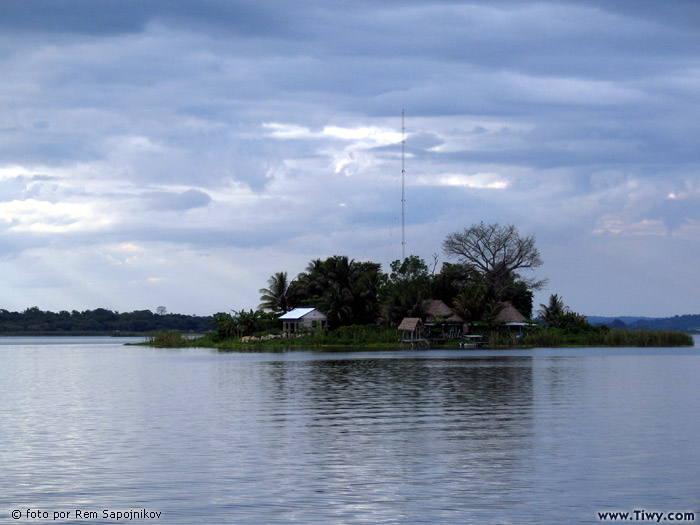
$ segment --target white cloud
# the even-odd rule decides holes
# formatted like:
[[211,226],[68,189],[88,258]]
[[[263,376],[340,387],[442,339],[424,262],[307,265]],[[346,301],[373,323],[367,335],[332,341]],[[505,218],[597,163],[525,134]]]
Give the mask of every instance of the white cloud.
[[313,133],[307,128],[299,125],[279,123],[272,122],[270,123],[263,123],[263,128],[270,130],[269,136],[278,139],[293,139],[317,137],[319,135]]
[[64,233],[80,231],[96,232],[110,225],[110,220],[97,212],[97,206],[90,204],[66,203],[54,203],[32,199],[20,201],[0,202],[0,221],[4,221],[10,231],[21,232],[52,233]]
[[635,222],[628,222],[614,218],[608,218],[602,217],[593,233],[598,234],[611,233],[617,235],[624,233],[632,235],[657,236],[666,234],[666,229],[662,221],[658,220],[643,220]]
[[[642,245],[654,253],[662,246],[677,255],[676,273],[695,264],[700,180],[697,157],[699,55],[698,29],[682,17],[682,6],[633,7],[586,2],[415,3],[399,9],[384,3],[323,6],[302,1],[288,6],[259,6],[257,19],[247,19],[236,2],[218,10],[216,19],[195,3],[135,9],[124,3],[109,21],[82,20],[69,5],[59,21],[35,11],[21,22],[0,18],[0,159],[0,233],[8,306],[92,307],[117,305],[121,310],[166,305],[171,312],[195,306],[199,312],[257,305],[257,290],[275,270],[300,271],[311,258],[341,253],[386,263],[400,254],[401,109],[405,108],[409,250],[430,257],[446,233],[480,220],[511,222],[539,238],[554,291],[563,286],[572,299],[608,289],[620,275],[612,266],[625,263],[640,282],[648,280]],[[700,290],[692,288],[674,296],[680,310]],[[577,285],[575,277],[595,266],[595,281]],[[612,242],[631,243],[629,254],[613,255]],[[111,283],[141,283],[123,289]]]
[[346,128],[335,126],[325,126],[323,129],[323,134],[345,140],[357,141],[366,147],[373,146],[379,146],[399,143],[402,139],[401,133],[394,130],[378,128],[379,127],[368,127]]
[[478,173],[473,175],[463,174],[444,174],[437,176],[433,179],[426,177],[420,177],[416,180],[416,184],[421,185],[430,185],[432,183],[442,186],[449,186],[470,188],[477,189],[495,189],[502,190],[509,187],[510,183],[497,174],[487,173]]

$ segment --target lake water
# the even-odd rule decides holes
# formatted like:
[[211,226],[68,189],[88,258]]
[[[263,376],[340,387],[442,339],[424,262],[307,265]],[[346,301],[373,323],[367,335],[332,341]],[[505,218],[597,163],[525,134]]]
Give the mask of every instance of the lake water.
[[125,346],[120,338],[1,338],[0,343],[0,523],[115,523],[102,512],[160,512],[160,518],[134,514],[120,523],[600,523],[598,511],[694,512],[700,522],[700,349],[539,349],[523,351],[456,351],[221,353],[208,349],[167,350]]

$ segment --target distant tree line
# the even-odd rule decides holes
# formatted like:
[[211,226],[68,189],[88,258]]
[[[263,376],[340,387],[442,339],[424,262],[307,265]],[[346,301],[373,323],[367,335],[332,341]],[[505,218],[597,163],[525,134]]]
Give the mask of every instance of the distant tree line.
[[626,318],[614,318],[594,317],[592,322],[599,325],[604,324],[616,329],[627,330],[678,330],[688,332],[700,333],[700,314],[686,314],[663,318],[633,318],[631,321]]
[[37,307],[31,307],[22,312],[12,312],[0,308],[0,332],[5,334],[38,333],[81,333],[152,332],[166,330],[175,330],[200,333],[212,330],[214,316],[200,316],[166,313],[158,315],[148,310],[120,313],[100,308],[94,310],[54,312],[41,310]]

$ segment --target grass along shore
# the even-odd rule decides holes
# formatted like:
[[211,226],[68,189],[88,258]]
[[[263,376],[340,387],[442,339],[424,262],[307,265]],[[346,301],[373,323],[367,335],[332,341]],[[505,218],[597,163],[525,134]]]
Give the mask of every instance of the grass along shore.
[[522,348],[544,347],[548,348],[567,347],[685,347],[694,346],[693,336],[684,332],[661,330],[612,330],[600,329],[579,333],[570,333],[554,328],[543,328],[524,334],[518,338],[514,338],[512,334],[494,334],[490,340],[493,347]]
[[[144,345],[162,348],[205,347],[226,350],[250,350],[273,351],[278,350],[339,348],[393,350],[402,348],[396,329],[374,326],[354,325],[339,328],[335,330],[311,333],[295,337],[278,338],[279,334],[262,334],[248,338],[232,338],[218,341],[215,333],[208,334],[193,338],[176,331],[160,332],[150,338]],[[694,345],[693,336],[683,332],[660,330],[610,330],[604,327],[579,333],[569,333],[556,328],[537,328],[519,337],[502,327],[495,326],[490,330],[484,330],[484,349],[555,347],[686,347]],[[460,339],[449,339],[444,342],[444,348],[459,348]]]

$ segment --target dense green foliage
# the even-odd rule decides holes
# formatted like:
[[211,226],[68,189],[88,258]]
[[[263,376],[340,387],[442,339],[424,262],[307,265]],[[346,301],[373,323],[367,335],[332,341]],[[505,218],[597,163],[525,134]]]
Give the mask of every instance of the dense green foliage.
[[219,313],[215,315],[214,320],[216,327],[215,341],[221,341],[235,337],[239,338],[244,336],[248,336],[262,332],[276,331],[279,325],[277,314],[258,310],[251,310],[247,311],[243,310],[239,311],[233,311],[232,314],[226,313]]
[[[486,288],[471,284],[469,270],[447,266],[451,275],[461,276],[461,286],[455,286],[452,292],[462,289],[454,302],[471,322],[471,333],[483,335],[483,348],[565,347],[569,346],[648,347],[693,346],[694,342],[691,336],[682,332],[662,331],[628,331],[612,330],[605,326],[593,326],[581,315],[571,310],[557,294],[551,295],[548,305],[541,305],[539,312],[543,324],[530,326],[521,333],[504,324],[490,320],[483,300],[488,294]],[[356,348],[397,348],[400,344],[396,330],[389,325],[364,324],[340,325],[330,330],[318,330],[293,335],[280,333],[277,314],[251,310],[216,315],[217,331],[194,340],[172,331],[163,332],[151,339],[150,345],[162,347],[209,346],[224,349],[281,350],[295,348],[351,347]],[[446,288],[444,280],[430,275],[426,265],[418,257],[409,257],[403,263],[396,261],[391,265],[392,273],[384,279],[384,289],[390,292],[390,304],[401,316],[407,311],[416,316],[421,316],[423,299],[426,295]],[[445,341],[438,337],[434,342],[444,343],[449,348],[458,348],[459,340]],[[487,319],[474,321],[478,311]],[[309,266],[316,268],[324,265],[322,260]],[[345,260],[340,264],[352,266],[352,261]],[[353,315],[350,303],[348,315]],[[427,331],[423,337],[431,337]]]
[[147,310],[124,313],[119,313],[104,309],[100,309],[81,311],[62,311],[57,313],[41,310],[36,306],[21,312],[12,312],[0,309],[0,334],[16,334],[49,333],[59,334],[94,333],[146,333],[167,330],[178,330],[184,332],[203,332],[212,329],[213,316],[193,316],[178,314],[167,314],[159,315]]
[[193,344],[204,345],[208,341],[206,345],[221,349],[232,349],[243,350],[247,349],[262,350],[275,350],[343,347],[383,349],[397,349],[399,345],[396,330],[385,326],[381,327],[374,325],[346,325],[333,330],[312,332],[305,334],[300,334],[294,337],[270,339],[263,338],[250,340],[230,339],[221,341],[207,336]]
[[493,318],[503,302],[510,302],[526,317],[532,317],[532,292],[545,282],[522,278],[516,271],[534,268],[542,264],[533,237],[521,237],[513,225],[480,224],[448,236],[442,245],[446,254],[459,259],[458,263],[444,263],[437,274],[438,254],[431,270],[422,258],[414,255],[392,262],[389,273],[383,273],[380,264],[369,261],[360,262],[343,255],[335,255],[323,260],[314,258],[303,272],[290,281],[286,271],[277,272],[268,279],[268,288],[260,288],[261,298],[260,309],[278,314],[296,307],[314,307],[326,313],[331,330],[346,325],[363,325],[381,321],[396,325],[405,317],[425,317],[426,300],[437,299],[454,308],[467,321]]
[[[316,259],[310,262],[307,269],[289,283],[284,272],[278,272],[268,280],[269,288],[261,289],[261,308],[274,313],[281,313],[281,304],[286,304],[288,308],[311,306],[326,313],[331,330],[346,325],[361,325],[375,323],[379,320],[395,326],[405,317],[426,317],[426,300],[438,299],[450,306],[467,321],[472,321],[492,318],[498,311],[500,304],[492,284],[473,267],[460,263],[444,263],[439,273],[431,272],[423,259],[413,255],[402,261],[397,260],[390,263],[390,274],[382,272],[380,263],[358,262],[345,256],[336,255],[324,260]],[[511,302],[526,318],[532,315],[532,290],[515,274],[511,274],[500,294],[501,300]]]
[[[389,327],[352,325],[340,327],[336,330],[313,332],[295,337],[268,339],[264,337],[242,340],[238,338],[219,339],[214,333],[195,338],[189,338],[176,331],[162,332],[151,338],[147,344],[158,347],[208,347],[229,350],[279,351],[294,349],[331,349],[337,347],[357,349],[396,349],[400,347],[396,330]],[[585,332],[569,333],[562,329],[542,327],[521,335],[501,325],[483,323],[478,330],[485,335],[483,349],[514,348],[580,347],[673,347],[694,346],[692,336],[683,332],[667,331],[621,331],[598,328]],[[445,348],[458,348],[460,340],[447,340]]]
[[328,324],[332,328],[350,324],[367,324],[375,322],[379,313],[380,293],[384,280],[380,264],[371,262],[359,262],[344,256],[335,255],[324,260],[316,259],[311,261],[303,272],[290,284],[290,293],[291,307],[299,307],[308,306],[315,307],[324,312],[328,318]]

